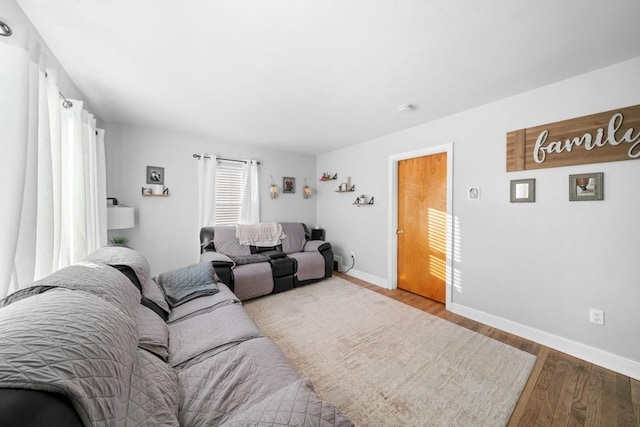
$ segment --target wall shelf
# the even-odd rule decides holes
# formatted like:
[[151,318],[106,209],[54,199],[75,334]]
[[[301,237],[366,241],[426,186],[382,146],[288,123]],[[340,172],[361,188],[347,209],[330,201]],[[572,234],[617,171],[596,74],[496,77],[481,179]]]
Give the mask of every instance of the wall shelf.
[[361,203],[360,198],[357,198],[352,204],[357,206],[358,207],[365,206],[369,206],[374,205],[374,197],[372,196],[368,201],[362,202]]
[[150,187],[143,187],[145,186],[141,187],[141,195],[144,197],[169,197],[169,188],[167,187],[164,188],[162,193],[160,194],[154,193],[153,189]]
[[324,181],[337,180],[337,173],[332,176],[329,174],[323,174],[323,176],[318,180],[320,181]]
[[339,193],[343,193],[354,192],[355,190],[355,185],[353,185],[349,188],[348,189],[346,182],[345,184],[341,184],[338,190],[335,190],[335,192]]

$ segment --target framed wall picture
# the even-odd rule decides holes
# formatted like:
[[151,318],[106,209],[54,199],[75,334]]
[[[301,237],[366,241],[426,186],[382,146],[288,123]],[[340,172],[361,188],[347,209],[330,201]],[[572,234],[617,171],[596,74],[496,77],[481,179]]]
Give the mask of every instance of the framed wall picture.
[[155,184],[164,185],[164,167],[148,166],[146,168],[146,184]]
[[517,180],[510,180],[510,203],[518,203],[535,202],[535,179],[521,179]]
[[295,193],[295,178],[293,177],[283,177],[283,193]]
[[587,173],[585,174],[575,174],[569,176],[569,201],[576,201],[603,200],[603,173]]

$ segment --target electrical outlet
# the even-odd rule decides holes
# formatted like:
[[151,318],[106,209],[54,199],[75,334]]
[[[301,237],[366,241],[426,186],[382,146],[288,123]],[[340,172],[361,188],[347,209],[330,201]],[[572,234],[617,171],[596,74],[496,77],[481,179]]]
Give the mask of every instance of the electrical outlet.
[[594,309],[590,308],[592,309],[589,309],[589,318],[591,323],[594,323],[600,325],[604,325],[604,313],[602,310]]

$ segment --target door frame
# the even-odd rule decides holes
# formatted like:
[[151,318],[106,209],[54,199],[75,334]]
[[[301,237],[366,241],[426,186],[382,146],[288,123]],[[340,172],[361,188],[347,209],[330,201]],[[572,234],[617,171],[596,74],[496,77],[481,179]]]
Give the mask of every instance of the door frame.
[[453,238],[455,234],[453,216],[453,142],[392,155],[388,159],[388,191],[389,209],[388,216],[390,220],[388,224],[388,281],[390,289],[397,289],[397,265],[398,247],[397,242],[398,212],[398,195],[397,191],[398,179],[398,161],[442,153],[447,153],[447,210],[446,215],[447,219],[446,242],[446,274],[445,297],[445,307],[448,311],[451,303],[453,276]]

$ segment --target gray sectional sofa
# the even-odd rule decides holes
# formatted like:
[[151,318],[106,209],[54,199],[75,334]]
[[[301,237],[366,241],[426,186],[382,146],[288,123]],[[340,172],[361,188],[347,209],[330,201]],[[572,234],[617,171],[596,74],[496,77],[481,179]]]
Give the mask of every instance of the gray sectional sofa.
[[257,425],[344,426],[352,425],[335,407],[319,398],[308,381],[299,377],[277,346],[260,332],[229,288],[218,281],[212,263],[206,262],[171,271],[151,279],[149,264],[139,252],[123,247],[105,247],[91,254],[85,261],[58,271],[0,300],[0,425],[131,426],[234,426]]
[[202,228],[200,233],[201,253],[201,262],[212,262],[218,276],[242,301],[274,293],[282,292],[296,287],[319,281],[332,275],[334,254],[330,243],[318,240],[310,240],[311,232],[305,223],[284,223],[279,223],[284,234],[280,242],[272,246],[260,246],[249,244],[241,244],[236,233],[236,226],[218,226]]

